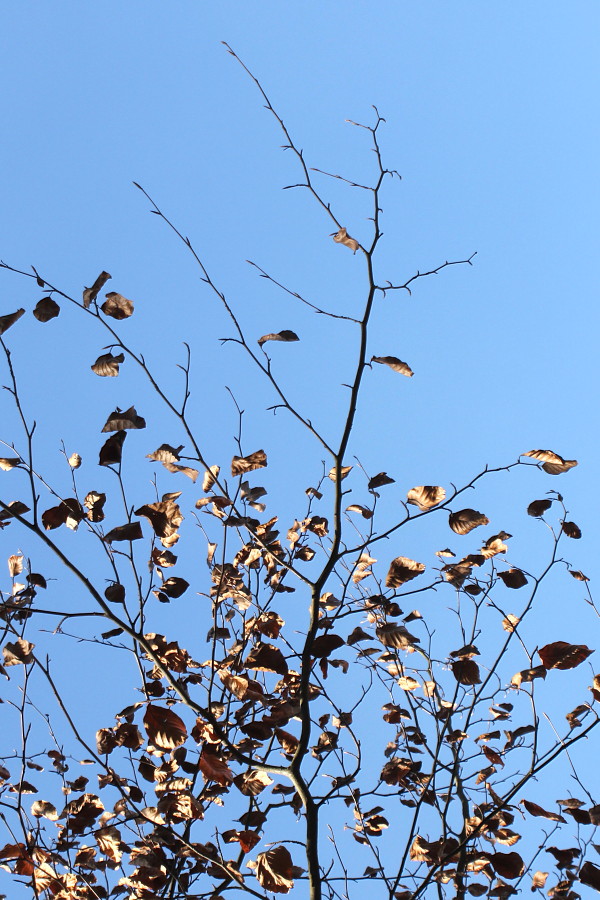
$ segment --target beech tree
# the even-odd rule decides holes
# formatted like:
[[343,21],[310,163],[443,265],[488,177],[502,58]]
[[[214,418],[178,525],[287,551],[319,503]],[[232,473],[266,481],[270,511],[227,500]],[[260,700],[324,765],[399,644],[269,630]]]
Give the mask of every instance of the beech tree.
[[[582,536],[554,482],[578,464],[553,450],[532,448],[510,461],[483,467],[464,485],[406,484],[389,446],[380,446],[381,471],[368,471],[353,454],[356,423],[366,381],[395,377],[401,390],[414,390],[409,348],[396,333],[383,348],[371,342],[371,324],[385,304],[408,302],[425,278],[475,264],[475,253],[403,274],[381,268],[382,197],[399,174],[386,166],[380,143],[385,121],[376,108],[367,123],[350,123],[368,140],[374,165],[369,184],[312,167],[257,79],[228,47],[254,82],[297,168],[293,187],[319,208],[332,253],[344,254],[362,287],[362,302],[342,314],[305,296],[256,263],[253,268],[277,298],[271,334],[249,333],[207,261],[141,184],[144,201],[198,267],[204,296],[226,312],[231,331],[222,341],[231,385],[237,359],[245,357],[264,380],[265,394],[256,402],[273,410],[273,432],[292,427],[305,431],[312,447],[311,480],[301,494],[272,495],[268,471],[296,465],[292,436],[284,459],[272,457],[267,432],[259,445],[246,445],[243,383],[230,387],[239,429],[215,459],[206,446],[207,422],[196,422],[189,408],[195,385],[192,366],[205,335],[184,344],[179,383],[172,384],[171,353],[155,366],[137,348],[131,287],[111,283],[109,259],[89,287],[73,289],[42,271],[2,262],[3,272],[17,274],[33,304],[0,316],[7,402],[20,423],[20,433],[5,434],[0,485],[0,519],[10,574],[2,592],[3,730],[0,771],[1,863],[26,896],[56,900],[226,898],[290,893],[313,900],[367,896],[416,900],[427,897],[505,897],[530,889],[573,900],[584,885],[600,889],[594,830],[600,822],[600,806],[576,756],[599,722],[600,678],[590,666],[587,639],[598,618],[586,575],[567,560],[569,542]],[[62,475],[46,463],[55,448],[39,442],[36,422],[53,417],[52,395],[35,410],[23,402],[18,374],[34,365],[47,386],[51,378],[42,361],[11,353],[11,335],[35,325],[30,314],[48,330],[67,324],[74,339],[98,348],[89,370],[72,377],[128,380],[136,369],[147,383],[143,404],[94,411],[81,442],[96,441],[97,460],[63,444]],[[278,374],[278,359],[309,337],[295,332],[295,310],[303,306],[334,323],[347,350],[347,378],[334,416],[319,426],[308,395],[300,400]],[[515,487],[513,522],[498,521],[492,509],[478,509],[477,487],[526,468],[528,497]],[[541,647],[536,637],[547,590],[559,590],[578,613],[554,624],[555,638]],[[511,552],[511,534],[521,534],[530,517],[539,520],[545,550],[531,561]],[[356,221],[341,220],[326,193],[330,178],[341,181],[357,200]],[[97,721],[87,682],[109,693],[115,717]],[[74,672],[68,661],[73,642],[85,642],[88,670]],[[447,521],[448,548],[431,543],[432,522]],[[144,442],[146,420],[162,430],[160,445]],[[323,367],[323,394],[338,395]],[[365,195],[371,207],[367,227],[360,216]],[[403,548],[418,541],[422,551],[416,560]],[[407,440],[398,414],[398,443]]]

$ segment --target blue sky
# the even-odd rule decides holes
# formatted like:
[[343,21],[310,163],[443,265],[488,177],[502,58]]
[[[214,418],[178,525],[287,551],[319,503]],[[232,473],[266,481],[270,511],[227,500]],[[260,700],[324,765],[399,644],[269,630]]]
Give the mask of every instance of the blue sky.
[[[485,466],[507,463],[532,447],[550,448],[581,465],[559,480],[530,471],[501,476],[477,497],[499,530],[520,516],[516,540],[522,563],[538,550],[536,524],[522,515],[525,504],[550,489],[561,489],[585,540],[568,548],[574,565],[593,576],[599,531],[594,509],[597,487],[598,179],[598,5],[593,2],[403,2],[204,3],[110,2],[15,5],[2,10],[1,108],[4,133],[0,148],[0,258],[18,268],[35,267],[61,289],[76,296],[104,267],[114,276],[108,287],[136,301],[136,317],[119,325],[175,390],[184,338],[194,347],[191,407],[209,457],[230,458],[237,421],[225,383],[245,410],[244,442],[247,452],[264,445],[273,459],[271,492],[286,491],[285,515],[299,515],[292,498],[318,477],[322,453],[281,416],[265,412],[274,399],[235,347],[218,341],[232,333],[229,321],[199,281],[191,259],[131,183],[137,180],[191,240],[251,337],[289,327],[301,335],[299,344],[275,346],[270,354],[293,398],[328,430],[339,423],[354,359],[351,332],[311,313],[257,277],[248,259],[317,304],[351,316],[364,296],[360,260],[331,242],[331,223],[303,192],[280,189],[299,180],[299,171],[255,87],[220,43],[226,39],[257,76],[311,165],[361,182],[375,171],[366,133],[344,121],[371,122],[373,103],[387,120],[380,137],[385,163],[403,175],[385,188],[380,278],[403,281],[415,272],[476,253],[473,267],[458,266],[418,284],[412,297],[392,293],[381,302],[373,322],[372,353],[405,359],[416,373],[410,381],[379,367],[367,380],[352,450],[371,473],[387,469],[401,485],[461,483]],[[131,366],[109,384],[88,372],[103,343],[67,308],[55,322],[20,322],[9,335],[27,409],[37,421],[44,466],[57,482],[67,477],[58,452],[61,441],[91,461],[97,452],[100,428],[111,409],[135,405],[148,420],[148,432],[127,439],[142,454],[178,437]],[[318,182],[351,234],[366,242],[371,211],[362,193],[324,178]],[[29,282],[0,272],[1,315],[40,298]],[[541,632],[583,642],[576,623],[566,621],[559,587]],[[142,503],[152,476],[139,469],[130,474]],[[14,416],[6,409],[2,438],[19,442]],[[409,536],[401,552],[417,557],[429,541]],[[19,550],[12,525],[0,538],[6,556]],[[582,606],[580,587],[567,586]],[[449,540],[441,525],[434,540]]]

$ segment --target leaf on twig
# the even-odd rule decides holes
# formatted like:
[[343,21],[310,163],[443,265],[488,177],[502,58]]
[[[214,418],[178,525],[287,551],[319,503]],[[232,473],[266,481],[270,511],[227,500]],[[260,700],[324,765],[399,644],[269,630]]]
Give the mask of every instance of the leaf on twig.
[[477,527],[489,524],[489,520],[486,516],[479,512],[470,508],[467,508],[450,514],[449,519],[450,528],[456,533],[460,535],[465,535]]
[[283,330],[278,333],[272,333],[266,334],[258,339],[258,343],[261,347],[264,343],[269,341],[288,342],[295,342],[300,340],[296,333],[290,330]]
[[452,671],[458,683],[465,685],[472,685],[481,683],[479,668],[478,664],[471,658],[465,657],[454,661],[451,665]]
[[440,486],[420,485],[409,490],[407,494],[407,502],[416,506],[424,512],[436,506],[444,500],[446,496],[446,492],[444,488]]
[[386,365],[396,372],[411,378],[415,374],[408,364],[393,356],[387,356],[377,357],[373,356],[370,362]]
[[498,575],[502,580],[506,587],[516,589],[523,587],[528,583],[525,575],[520,569],[512,568],[502,572],[498,572]]
[[561,456],[549,450],[533,450],[523,453],[522,455],[535,459],[543,463],[542,467],[548,474],[555,475],[561,474],[578,465],[577,460],[566,460]]
[[[179,506],[169,497],[154,503],[144,505],[135,511],[135,515],[143,516],[149,520],[157,537],[159,537],[163,546],[169,548],[178,541],[179,537],[177,530],[184,518]],[[180,495],[175,493],[175,497]]]
[[283,676],[287,674],[288,670],[288,665],[281,651],[275,646],[270,644],[260,643],[253,648],[246,659],[245,664],[246,668],[261,671],[267,671],[274,672]]
[[144,538],[143,537],[141,526],[139,522],[132,522],[114,528],[107,533],[104,537],[104,541],[110,543],[124,541],[131,541]]
[[346,508],[346,511],[360,513],[364,518],[368,520],[373,517],[373,510],[367,508],[358,504],[352,504]]
[[404,650],[411,649],[415,643],[419,643],[420,639],[412,634],[402,625],[394,623],[386,623],[376,629],[376,636],[384,646]]
[[142,417],[138,416],[134,406],[123,412],[118,408],[110,414],[105,424],[102,429],[102,433],[111,432],[116,432],[128,429],[142,429],[146,427],[146,422]]
[[231,472],[233,477],[262,468],[267,466],[267,457],[264,450],[258,450],[244,457],[234,456],[231,463]]
[[293,886],[293,863],[289,851],[283,846],[277,846],[263,853],[259,854],[255,862],[249,862],[248,866],[255,869],[255,873],[258,881],[265,890],[275,893],[288,893]]
[[42,513],[42,523],[45,529],[49,530],[57,528],[64,524],[70,529],[74,531],[77,529],[79,523],[84,517],[84,513],[78,501],[74,498],[68,498],[60,503],[60,505],[51,508]]
[[30,508],[20,501],[12,501],[6,506],[9,508],[0,510],[0,522],[5,521],[17,515],[21,516],[25,513],[30,511]]
[[102,304],[101,309],[104,314],[117,320],[121,320],[132,316],[134,309],[134,303],[117,292],[110,292],[105,295],[107,300]]
[[6,667],[21,664],[29,664],[33,659],[32,653],[35,645],[22,638],[18,638],[15,642],[7,642],[3,648],[4,664]]
[[74,452],[67,460],[72,469],[77,469],[81,466],[82,462],[82,458],[78,453]]
[[215,482],[219,475],[220,469],[219,465],[214,465],[209,467],[209,469],[205,470],[202,483],[202,489],[204,493],[208,492]]
[[562,521],[561,524],[562,532],[568,537],[572,539],[579,539],[582,537],[582,533],[579,527],[576,523],[567,521]]
[[358,250],[360,245],[357,240],[348,235],[346,227],[341,227],[337,233],[332,233],[333,240],[337,243],[340,243],[352,250],[354,254]]
[[45,323],[58,316],[60,312],[60,306],[50,297],[44,297],[38,301],[33,311],[34,317],[40,322]]
[[226,761],[215,753],[207,749],[206,744],[198,762],[198,766],[203,775],[205,781],[214,781],[222,786],[226,787],[233,782],[233,774]]
[[388,476],[386,472],[381,472],[371,478],[368,483],[368,489],[373,490],[376,488],[394,483],[395,483],[395,479]]
[[594,651],[589,649],[586,645],[573,645],[563,641],[557,641],[546,645],[538,650],[539,655],[545,668],[550,669],[554,668],[564,670],[576,667],[586,660]]
[[187,732],[186,727],[182,719],[169,709],[149,704],[144,714],[143,723],[150,742],[157,748],[161,750],[171,750],[183,744],[187,738]]
[[552,500],[546,499],[534,500],[528,505],[527,510],[528,515],[540,518],[547,511],[551,508]]
[[122,430],[114,434],[106,440],[99,453],[99,465],[104,466],[108,466],[116,464],[120,464],[122,457],[122,449],[124,441],[127,436],[126,431]]
[[92,371],[99,376],[104,377],[116,377],[119,373],[119,365],[124,362],[125,358],[123,353],[114,356],[109,352],[98,357],[96,361],[91,367]]
[[[349,474],[353,467],[351,466],[340,466],[340,480],[344,480]],[[332,467],[328,474],[329,479],[335,483],[337,480],[337,472],[336,467]]]
[[[511,684],[519,689],[523,682],[528,683],[532,681],[536,678],[540,678],[545,679],[547,674],[547,668],[543,665],[538,666],[517,672],[511,679]],[[505,629],[509,631],[512,629]]]
[[93,284],[91,288],[84,288],[83,293],[83,302],[84,308],[88,309],[92,301],[96,300],[98,294],[104,285],[111,277],[111,275],[105,271],[102,271]]
[[426,567],[425,565],[408,558],[402,557],[398,557],[391,561],[389,570],[386,577],[386,586],[392,588],[397,588],[420,575],[425,571]]
[[26,311],[22,308],[13,313],[5,315],[0,317],[0,336],[4,334]]
[[535,817],[543,817],[552,821],[563,823],[567,821],[558,813],[547,811],[536,803],[523,799],[518,802],[523,805],[529,814]]
[[18,554],[16,555],[12,555],[9,557],[7,562],[9,571],[9,575],[13,578],[21,573],[23,569],[23,554]]
[[0,458],[0,470],[5,471],[9,471],[14,468],[17,467],[21,464],[21,458]]

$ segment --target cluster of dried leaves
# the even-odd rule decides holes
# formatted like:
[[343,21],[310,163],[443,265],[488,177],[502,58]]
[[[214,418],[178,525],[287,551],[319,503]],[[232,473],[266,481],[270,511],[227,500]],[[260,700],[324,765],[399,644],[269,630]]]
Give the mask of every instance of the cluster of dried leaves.
[[[1,458],[0,528],[37,539],[28,553],[11,553],[0,610],[4,631],[0,672],[7,684],[7,703],[21,747],[4,753],[0,767],[0,806],[9,836],[0,849],[0,864],[38,898],[65,900],[222,898],[228,896],[297,892],[314,900],[355,896],[372,880],[378,895],[405,900],[428,896],[506,898],[528,886],[558,900],[577,900],[579,884],[600,890],[594,830],[600,823],[600,806],[574,769],[577,795],[558,800],[545,777],[548,769],[591,733],[598,721],[600,678],[584,664],[593,652],[576,617],[541,628],[534,624],[539,598],[551,573],[586,594],[581,610],[596,614],[585,575],[564,562],[559,549],[582,532],[569,518],[561,495],[552,489],[514,515],[520,536],[533,516],[548,536],[548,558],[539,572],[526,571],[520,550],[513,560],[505,524],[461,503],[464,489],[422,484],[400,494],[386,471],[370,476],[346,463],[361,381],[374,362],[409,377],[413,370],[395,355],[367,357],[363,342],[346,422],[330,467],[299,497],[278,498],[296,515],[282,524],[268,506],[268,455],[263,449],[233,454],[229,466],[208,460],[186,417],[186,399],[177,408],[111,323],[133,316],[134,303],[114,291],[99,306],[98,295],[110,277],[104,270],[78,301],[48,284],[33,270],[43,294],[32,313],[43,324],[59,316],[61,296],[112,334],[112,342],[90,367],[98,377],[118,377],[125,359],[140,365],[185,442],[129,451],[127,433],[147,428],[134,406],[99,420],[98,466],[75,452],[68,457],[69,496],[41,480],[30,457],[34,428],[22,419],[29,450]],[[89,738],[86,713],[68,707],[48,657],[53,642],[86,637],[96,655],[127,650],[118,712]],[[425,563],[402,555],[404,526],[446,516],[453,548],[428,549]],[[158,464],[166,492],[131,505],[122,472],[124,453],[139,466]],[[376,218],[374,244],[364,247],[336,222],[333,240],[368,259],[368,299],[358,325],[366,335],[374,297],[397,287],[376,288],[370,263],[381,233]],[[578,464],[550,450],[532,450],[516,463],[557,477]],[[76,579],[85,597],[59,611],[61,591],[49,579],[57,561]],[[293,408],[227,307],[244,348],[278,391],[285,407],[318,438],[313,425]],[[36,714],[39,684],[54,693],[62,719]],[[83,567],[65,539],[70,531],[95,560]],[[285,330],[262,335],[257,344],[296,342],[296,332]],[[79,632],[80,616],[99,616],[108,631]],[[10,351],[2,339],[16,404],[21,407]],[[1,336],[25,315],[21,309],[0,319]],[[52,636],[35,627],[45,615],[59,622]],[[114,493],[99,489],[100,472],[114,476]],[[373,191],[376,202],[383,175],[376,136],[380,118],[371,132],[382,175]],[[205,546],[204,570],[197,564],[199,533]],[[34,563],[37,545],[44,549],[41,575]],[[574,708],[560,706],[573,694],[579,698]],[[537,635],[553,633],[541,647]],[[388,525],[393,507],[402,511]]]

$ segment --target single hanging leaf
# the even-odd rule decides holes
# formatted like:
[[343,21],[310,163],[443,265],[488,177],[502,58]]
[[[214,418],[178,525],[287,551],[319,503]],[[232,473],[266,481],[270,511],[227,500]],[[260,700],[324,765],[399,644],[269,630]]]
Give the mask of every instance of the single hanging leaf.
[[271,333],[264,335],[258,339],[258,344],[262,347],[263,344],[268,341],[291,342],[299,341],[299,337],[292,330],[283,330],[278,333]]
[[60,306],[50,297],[43,297],[36,305],[33,311],[34,317],[40,322],[45,323],[58,316],[60,312]]
[[219,475],[220,469],[219,465],[210,466],[208,470],[205,470],[202,483],[202,489],[204,493],[208,492],[215,482]]
[[415,643],[419,643],[420,639],[412,634],[402,625],[394,623],[387,623],[380,626],[376,629],[376,636],[384,646],[405,650],[412,648]]
[[264,450],[258,450],[247,456],[243,457],[234,456],[231,463],[231,472],[233,477],[267,466],[267,457]]
[[407,498],[407,502],[416,506],[423,511],[430,509],[436,506],[444,500],[446,496],[446,492],[444,488],[439,486],[421,485],[413,488],[408,491]]
[[[135,511],[135,515],[143,516],[149,520],[157,537],[159,537],[163,546],[169,548],[178,541],[179,537],[177,530],[184,518],[178,505],[171,499],[164,499],[158,502],[144,505]],[[175,497],[179,496],[178,492]]]
[[183,744],[187,738],[187,732],[186,727],[182,719],[169,709],[149,704],[144,714],[143,723],[150,742],[157,748],[161,750],[171,750]]
[[73,453],[68,459],[68,463],[73,469],[77,469],[81,466],[82,462],[81,456],[77,453]]
[[25,513],[30,511],[30,508],[20,501],[12,501],[7,504],[8,509],[0,509],[0,522],[3,522],[15,516],[21,516]]
[[561,814],[546,810],[534,802],[523,799],[518,802],[523,805],[529,814],[535,817],[543,817],[552,821],[563,823],[567,823]]
[[99,292],[107,281],[111,278],[111,275],[105,271],[102,271],[93,284],[91,288],[84,288],[83,293],[83,304],[85,309],[89,308],[91,302],[95,300]]
[[126,431],[122,430],[114,434],[108,439],[100,450],[99,459],[99,465],[106,466],[120,464],[122,457],[122,449],[124,441],[127,436]]
[[341,227],[337,233],[332,233],[333,240],[337,243],[340,243],[352,250],[354,254],[359,248],[359,243],[353,238],[349,236],[345,227]]
[[[344,480],[349,474],[353,467],[351,466],[340,466],[340,480]],[[337,474],[336,467],[332,467],[328,474],[329,479],[335,483],[337,480]]]
[[542,467],[548,474],[555,475],[561,474],[578,465],[577,460],[567,460],[550,450],[532,450],[521,455],[533,458],[543,463]]
[[22,638],[18,638],[15,642],[7,642],[2,650],[4,658],[4,665],[7,667],[20,664],[29,664],[33,659],[32,653],[35,645]]
[[402,557],[398,557],[391,561],[389,572],[386,577],[386,586],[390,588],[397,588],[420,575],[425,571],[426,567],[425,565],[408,558]]
[[116,377],[119,373],[119,365],[124,362],[125,358],[123,353],[114,356],[109,352],[98,357],[96,361],[91,367],[92,371],[99,376],[104,377]]
[[586,645],[573,645],[563,641],[558,641],[546,645],[538,650],[539,655],[545,668],[550,669],[555,668],[563,670],[573,668],[579,665],[587,659],[594,651],[589,649]]
[[479,512],[469,508],[467,508],[450,514],[449,519],[449,525],[454,532],[460,535],[465,535],[477,527],[489,524],[489,520],[486,516]]
[[118,408],[112,413],[111,413],[102,429],[102,433],[121,431],[127,429],[142,429],[146,427],[146,423],[144,419],[137,414],[134,406],[123,412]]
[[31,811],[32,815],[37,818],[43,817],[48,819],[51,821],[58,821],[58,813],[55,807],[49,801],[36,801],[32,804]]
[[547,511],[551,508],[552,500],[546,499],[532,501],[528,506],[527,511],[528,515],[540,518]]
[[23,569],[23,557],[20,553],[19,555],[12,555],[9,557],[7,562],[9,571],[9,575],[13,578],[20,574]]
[[104,540],[109,543],[123,541],[131,541],[144,538],[143,537],[141,526],[139,522],[132,522],[114,528],[105,535]]
[[590,579],[579,570],[568,570],[572,577],[579,581],[587,582]]
[[145,457],[155,461],[174,463],[178,462],[180,458],[179,453],[183,449],[183,445],[175,448],[167,444],[163,444],[155,451]]
[[127,299],[120,294],[115,292],[106,293],[106,301],[102,304],[101,309],[104,314],[117,320],[121,320],[129,317],[133,314],[134,308],[133,302]]
[[4,334],[26,311],[22,308],[14,313],[2,316],[0,316],[0,336]]
[[364,518],[368,520],[372,518],[374,514],[372,510],[360,505],[356,504],[352,504],[346,508],[346,512],[355,512],[361,514]]
[[593,888],[597,891],[600,891],[600,868],[592,863],[591,861],[586,861],[580,869],[578,877],[580,882],[585,885]]
[[21,458],[0,458],[0,470],[5,471],[9,471],[14,468],[17,467],[21,464]]
[[377,357],[373,356],[370,361],[373,362],[386,365],[396,372],[411,378],[415,374],[408,364],[393,356],[387,356]]
[[277,846],[257,856],[256,862],[252,866],[256,871],[256,876],[259,883],[265,890],[275,893],[288,893],[293,886],[293,863],[289,851],[283,846]]
[[381,472],[371,478],[368,483],[368,489],[373,490],[376,488],[394,483],[395,483],[395,479],[388,476],[386,472]]
[[106,501],[106,494],[94,491],[90,491],[86,496],[84,500],[84,505],[88,511],[86,515],[89,521],[97,523],[104,520],[104,515],[103,508]]
[[498,572],[498,576],[502,579],[506,587],[516,589],[523,587],[528,583],[525,575],[520,569],[513,568],[502,572]]
[[246,668],[272,672],[285,676],[288,672],[288,665],[281,651],[273,645],[260,643],[252,649],[245,662]]
[[575,522],[562,521],[561,526],[563,533],[568,537],[574,539],[580,539],[582,536],[582,532]]
[[465,685],[473,685],[481,682],[478,664],[472,658],[460,658],[451,664],[452,671],[458,683]]

